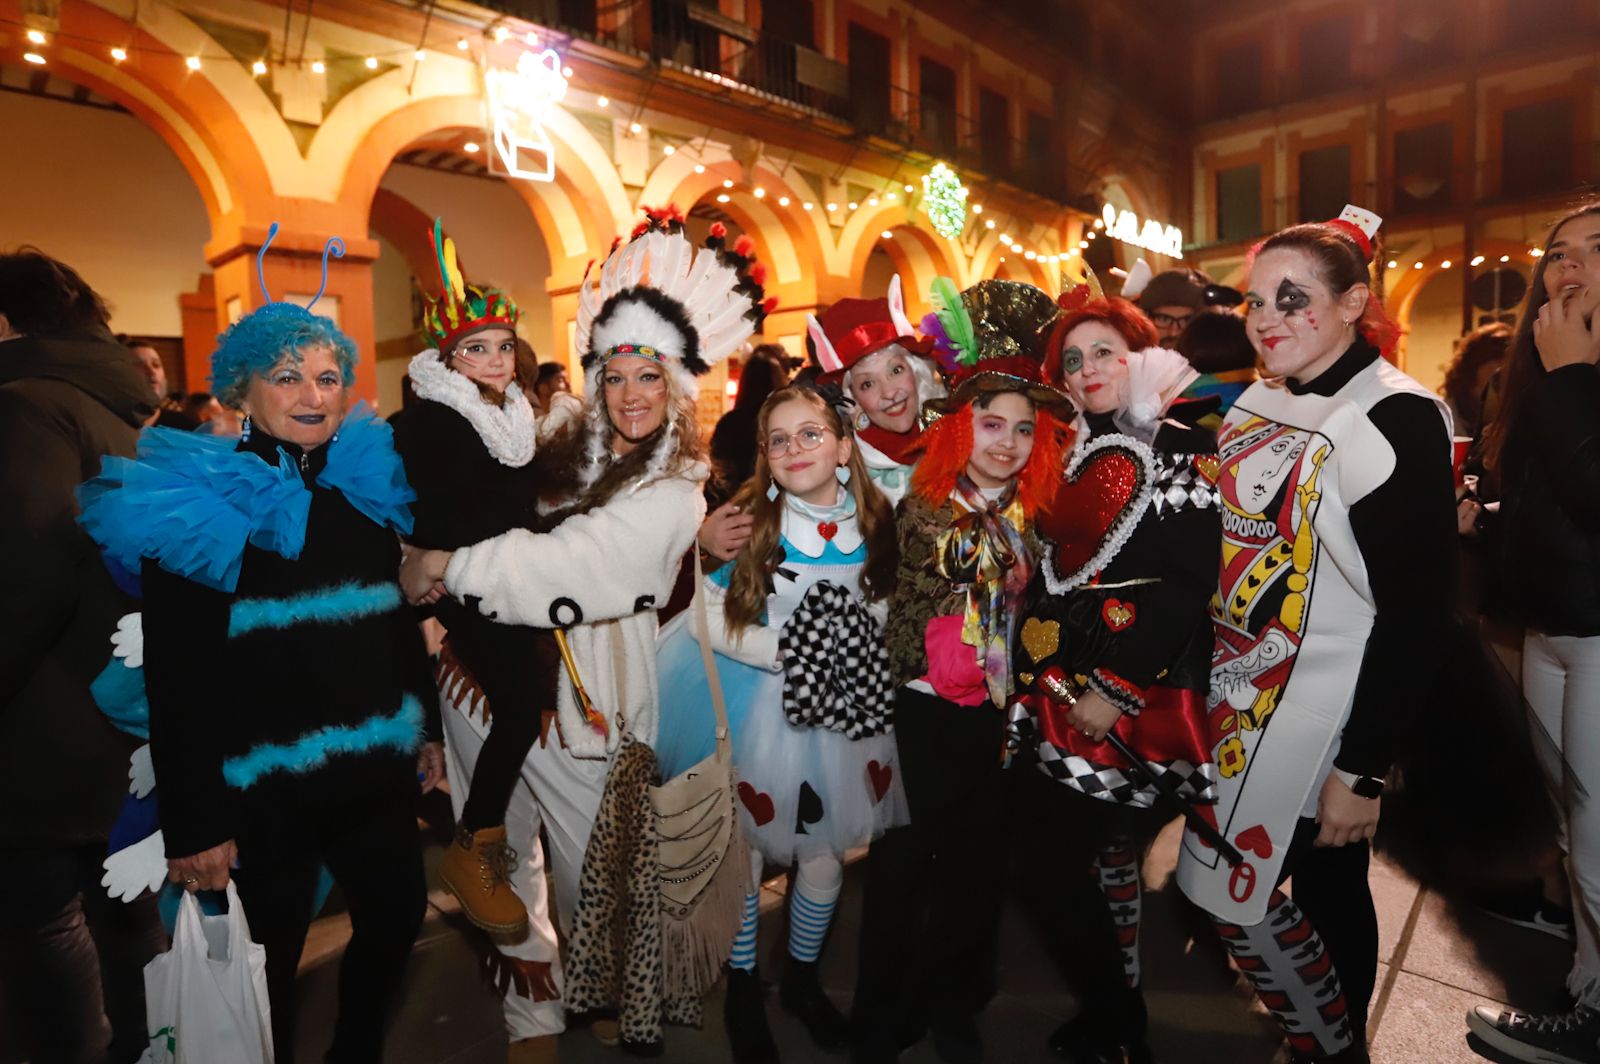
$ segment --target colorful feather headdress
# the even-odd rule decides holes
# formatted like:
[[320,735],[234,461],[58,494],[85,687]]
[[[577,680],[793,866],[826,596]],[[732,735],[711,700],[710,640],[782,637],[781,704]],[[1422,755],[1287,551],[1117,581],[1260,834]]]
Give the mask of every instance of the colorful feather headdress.
[[982,281],[961,292],[950,279],[941,277],[934,280],[931,293],[936,312],[924,321],[924,332],[932,331],[936,349],[948,357],[952,369],[949,397],[926,404],[932,411],[945,412],[959,408],[982,392],[1019,391],[1046,407],[1066,406],[1065,395],[1042,381],[1042,363],[1050,332],[1061,311],[1052,298],[1032,285],[999,279]]
[[443,232],[441,219],[436,217],[431,234],[432,244],[439,270],[440,294],[437,298],[425,295],[426,304],[422,324],[424,334],[429,343],[442,353],[448,353],[459,339],[473,332],[495,327],[514,330],[519,316],[518,308],[508,295],[498,289],[481,287],[466,283],[458,264],[455,245]]
[[741,237],[730,250],[726,244],[726,227],[714,223],[704,247],[696,249],[685,234],[683,217],[675,207],[645,209],[646,217],[626,242],[618,241],[594,277],[586,276],[580,289],[575,340],[585,370],[592,370],[619,354],[652,358],[699,376],[737,350],[759,327],[776,302],[763,296],[764,268],[754,260],[754,248],[748,237]]

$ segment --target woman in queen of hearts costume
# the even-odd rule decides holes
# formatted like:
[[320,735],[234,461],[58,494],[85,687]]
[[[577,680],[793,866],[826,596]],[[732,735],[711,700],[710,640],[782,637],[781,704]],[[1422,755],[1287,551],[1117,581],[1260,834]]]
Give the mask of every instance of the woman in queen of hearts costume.
[[[1369,842],[1377,828],[1383,784],[1402,734],[1435,685],[1452,613],[1456,530],[1448,411],[1437,397],[1385,360],[1399,333],[1368,286],[1373,237],[1381,219],[1349,206],[1335,222],[1294,226],[1268,238],[1252,254],[1246,309],[1249,333],[1268,375],[1239,397],[1220,430],[1216,486],[1223,528],[1220,580],[1211,608],[1217,640],[1211,670],[1209,740],[1219,773],[1216,825],[1243,857],[1234,867],[1189,830],[1184,837],[1176,879],[1186,895],[1212,915],[1226,944],[1284,1030],[1294,1061],[1366,1061],[1365,1020],[1376,977],[1377,924],[1367,879]],[[1293,879],[1293,900],[1278,887]]]
[[[413,601],[430,601],[445,592],[486,616],[511,624],[565,629],[576,668],[594,704],[592,717],[569,683],[560,684],[556,724],[528,754],[507,814],[508,842],[521,854],[534,854],[544,826],[559,918],[567,926],[576,907],[580,874],[611,762],[625,731],[641,743],[654,744],[657,724],[656,609],[666,601],[704,513],[702,486],[707,477],[695,416],[696,377],[735,351],[759,326],[767,307],[744,244],[729,250],[715,237],[699,250],[685,237],[680,213],[654,209],[580,290],[575,340],[588,378],[583,418],[540,446],[546,497],[555,501],[548,533],[516,529],[461,549],[413,552],[402,569],[402,582]],[[552,1060],[554,1037],[565,1028],[557,937],[543,905],[529,902],[530,936],[500,949],[519,964],[506,989],[507,1024],[525,1060]],[[543,876],[537,860],[524,859],[510,878],[521,898],[543,900]],[[449,726],[452,741],[470,742],[467,730]]]
[[1081,1005],[1078,1017],[1059,1028],[1049,1042],[1053,1054],[1077,1062],[1149,1061],[1138,951],[1141,894],[1139,858],[1171,814],[1151,783],[1105,740],[1112,731],[1145,762],[1170,775],[1190,801],[1214,798],[1215,773],[1205,736],[1205,698],[1213,639],[1206,607],[1215,587],[1220,522],[1206,471],[1215,472],[1215,437],[1196,423],[1216,402],[1174,402],[1199,374],[1180,354],[1157,347],[1157,331],[1143,312],[1128,300],[1103,298],[1092,280],[1060,297],[1064,315],[1052,335],[1045,362],[1045,379],[1066,389],[1078,409],[1072,451],[1052,508],[1038,520],[1046,550],[1029,592],[1014,653],[1025,690],[1019,730],[1027,881],[1059,962],[1066,969]]
[[893,508],[906,494],[925,422],[923,404],[947,394],[931,354],[932,342],[919,337],[906,315],[900,278],[893,277],[885,299],[840,299],[819,318],[807,315],[807,327],[823,372],[817,377],[820,386],[837,385],[856,408],[853,424],[856,442],[872,479]]

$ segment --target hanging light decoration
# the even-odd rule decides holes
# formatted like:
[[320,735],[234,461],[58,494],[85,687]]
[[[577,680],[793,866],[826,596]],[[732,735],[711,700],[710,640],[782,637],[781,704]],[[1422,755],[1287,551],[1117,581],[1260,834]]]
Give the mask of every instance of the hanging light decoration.
[[922,179],[926,209],[935,231],[949,239],[957,238],[964,229],[967,212],[967,188],[963,186],[955,172],[940,161]]

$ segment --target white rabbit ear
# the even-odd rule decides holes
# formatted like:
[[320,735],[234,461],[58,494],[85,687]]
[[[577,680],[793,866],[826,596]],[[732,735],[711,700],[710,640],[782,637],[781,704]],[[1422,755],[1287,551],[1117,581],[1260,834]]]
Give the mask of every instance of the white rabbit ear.
[[895,274],[889,283],[887,296],[890,318],[900,336],[914,337],[916,334],[906,314],[902,284],[899,275]]
[[814,315],[808,314],[806,318],[807,331],[813,342],[818,362],[824,372],[834,372],[841,371],[845,368],[836,353],[824,330]]
[[1153,271],[1146,260],[1140,258],[1128,272],[1121,289],[1121,295],[1123,299],[1134,300],[1139,296],[1147,286],[1153,277]]

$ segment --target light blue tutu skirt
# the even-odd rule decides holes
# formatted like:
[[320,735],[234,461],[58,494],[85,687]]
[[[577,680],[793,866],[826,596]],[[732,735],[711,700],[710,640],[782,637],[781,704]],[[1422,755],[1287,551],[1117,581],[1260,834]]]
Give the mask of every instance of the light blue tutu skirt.
[[[741,815],[746,835],[771,864],[787,865],[798,859],[825,854],[839,855],[909,821],[893,733],[855,740],[830,729],[797,727],[789,723],[782,710],[783,676],[718,655],[716,662],[727,705],[739,791]],[[715,752],[714,713],[699,647],[682,614],[662,629],[658,658],[660,708],[656,750],[665,779],[679,774]]]

